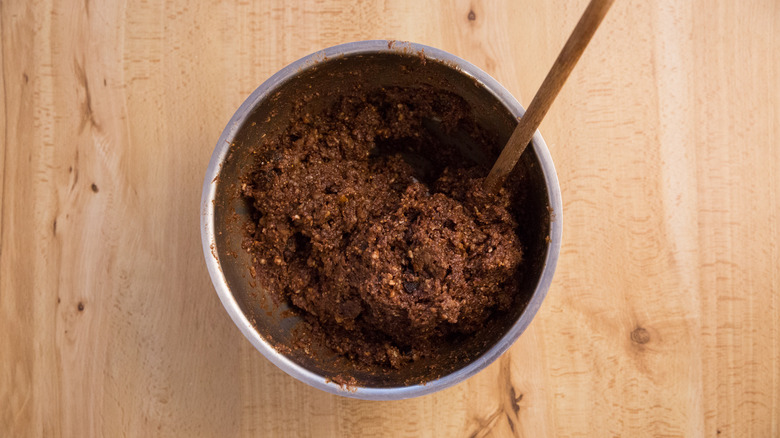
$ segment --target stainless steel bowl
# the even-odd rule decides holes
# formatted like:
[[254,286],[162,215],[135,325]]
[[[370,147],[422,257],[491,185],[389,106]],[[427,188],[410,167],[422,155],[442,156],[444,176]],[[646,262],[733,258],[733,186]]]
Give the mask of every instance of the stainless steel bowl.
[[[350,43],[328,48],[305,57],[284,68],[258,87],[236,111],[219,138],[205,176],[201,205],[201,234],[206,263],[216,291],[230,316],[247,339],[269,360],[290,375],[316,388],[342,396],[376,400],[402,399],[432,393],[462,381],[478,372],[503,354],[526,328],[538,310],[550,285],[560,249],[562,224],[560,189],[550,154],[540,133],[533,135],[533,149],[527,150],[514,172],[521,194],[517,202],[524,212],[519,231],[525,250],[520,294],[512,311],[496,315],[476,334],[447,347],[450,352],[435,363],[419,361],[399,370],[368,370],[360,368],[320,346],[312,345],[313,355],[293,346],[293,333],[300,320],[289,313],[285,303],[275,304],[249,274],[250,258],[241,248],[242,226],[247,217],[248,207],[239,194],[240,179],[251,162],[248,150],[265,136],[281,132],[288,124],[293,103],[315,94],[306,104],[314,111],[327,105],[346,87],[354,87],[358,82],[366,86],[418,86],[425,84],[458,93],[471,105],[481,126],[496,134],[499,144],[504,144],[524,110],[516,99],[491,77],[470,63],[441,50],[413,43],[378,40]],[[356,384],[344,387],[333,381],[337,377],[354,377]]]

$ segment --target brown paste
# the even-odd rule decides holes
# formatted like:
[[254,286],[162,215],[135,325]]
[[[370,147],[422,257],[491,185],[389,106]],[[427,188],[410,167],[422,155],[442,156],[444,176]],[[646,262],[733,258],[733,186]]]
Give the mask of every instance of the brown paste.
[[443,340],[476,332],[496,310],[506,310],[512,303],[518,287],[513,279],[522,254],[515,221],[509,210],[510,193],[490,194],[482,190],[482,181],[488,170],[461,156],[457,149],[443,143],[430,129],[432,123],[441,131],[464,130],[487,151],[494,147],[476,127],[469,106],[457,95],[426,88],[391,88],[348,94],[320,114],[307,114],[300,106],[284,134],[266,140],[258,147],[256,163],[242,181],[242,191],[254,208],[252,223],[247,224],[244,248],[253,254],[254,269],[261,284],[282,301],[288,302],[306,321],[308,335],[322,341],[334,351],[366,365],[398,367],[413,360],[434,355]]

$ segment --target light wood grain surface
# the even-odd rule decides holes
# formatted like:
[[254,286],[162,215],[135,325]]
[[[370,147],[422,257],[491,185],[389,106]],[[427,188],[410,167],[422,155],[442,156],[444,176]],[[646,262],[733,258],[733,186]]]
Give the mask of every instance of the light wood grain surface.
[[431,396],[399,402],[362,402],[321,393],[283,374],[252,348],[229,319],[213,290],[201,253],[198,209],[203,173],[220,132],[236,108],[256,86],[288,63],[318,49],[348,41],[381,38],[409,40],[442,48],[481,66],[527,105],[588,1],[357,1],[239,2],[168,0],[0,1],[2,52],[0,263],[0,436],[406,436],[410,437],[555,436],[780,436],[780,4],[775,0],[617,0],[541,127],[557,167],[563,194],[564,241],[556,277],[537,318],[504,357],[466,382]]

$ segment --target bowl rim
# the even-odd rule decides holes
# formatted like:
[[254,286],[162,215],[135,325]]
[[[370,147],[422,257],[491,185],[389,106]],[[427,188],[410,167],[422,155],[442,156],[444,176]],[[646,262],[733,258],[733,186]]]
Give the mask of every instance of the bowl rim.
[[273,348],[257,331],[243,312],[230,290],[221,268],[216,249],[214,214],[214,204],[219,172],[234,139],[248,117],[263,99],[272,95],[275,90],[288,80],[319,63],[332,58],[365,54],[388,53],[419,54],[429,60],[441,62],[454,68],[481,84],[507,109],[519,119],[526,111],[513,96],[491,76],[472,64],[443,50],[412,42],[388,40],[367,40],[336,45],[310,54],[288,65],[266,80],[249,95],[231,118],[221,134],[211,157],[203,183],[200,213],[201,240],[207,267],[214,287],[223,305],[233,321],[254,347],[276,366],[291,376],[315,388],[337,395],[366,400],[398,400],[430,394],[452,386],[476,374],[500,357],[526,329],[537,312],[549,289],[559,256],[562,233],[562,204],[559,183],[549,150],[539,131],[534,132],[532,145],[541,165],[551,209],[550,239],[541,276],[529,301],[521,315],[499,341],[479,357],[464,367],[426,383],[386,388],[353,386],[346,388],[296,363]]

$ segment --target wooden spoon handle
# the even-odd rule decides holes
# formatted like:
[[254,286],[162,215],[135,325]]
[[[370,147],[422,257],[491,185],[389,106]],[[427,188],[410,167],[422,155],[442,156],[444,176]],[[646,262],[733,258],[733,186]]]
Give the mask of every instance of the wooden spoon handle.
[[512,134],[484,182],[486,189],[497,193],[507,176],[515,166],[565,82],[611,6],[614,0],[591,0],[546,77]]

